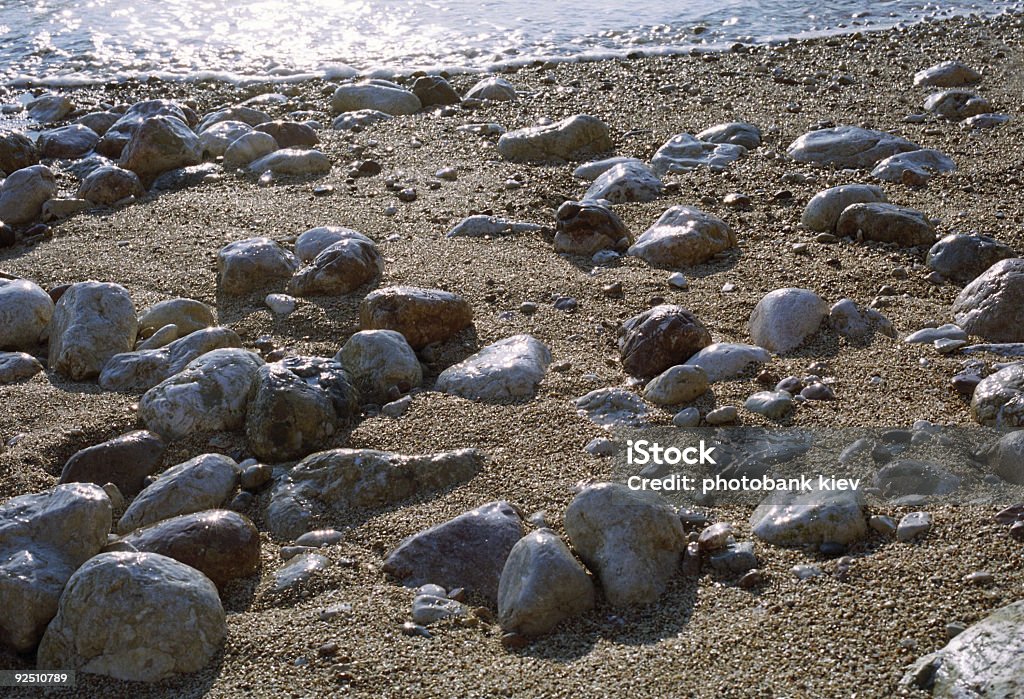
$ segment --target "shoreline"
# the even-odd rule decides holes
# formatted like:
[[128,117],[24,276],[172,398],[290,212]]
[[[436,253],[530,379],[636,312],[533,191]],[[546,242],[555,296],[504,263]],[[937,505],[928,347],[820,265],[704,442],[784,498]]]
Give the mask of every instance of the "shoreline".
[[[706,324],[716,342],[748,342],[747,321],[758,298],[778,287],[812,288],[831,303],[848,296],[865,306],[882,295],[884,312],[901,336],[948,319],[960,285],[928,283],[922,250],[845,242],[822,244],[798,224],[804,205],[816,192],[839,184],[872,182],[867,172],[826,170],[790,162],[782,155],[791,141],[822,121],[879,128],[951,155],[959,168],[919,189],[885,183],[890,200],[939,219],[939,233],[981,231],[1024,253],[1024,53],[1020,16],[980,22],[961,20],[868,33],[855,42],[815,40],[744,52],[557,64],[501,73],[523,92],[518,102],[490,104],[442,117],[423,111],[348,134],[330,131],[329,83],[316,80],[289,87],[273,115],[310,110],[324,126],[320,146],[334,164],[328,176],[265,186],[231,173],[203,186],[152,196],[122,208],[82,213],[54,225],[51,239],[0,250],[0,269],[51,286],[93,278],[125,285],[138,309],[177,295],[206,301],[251,349],[262,338],[305,355],[332,356],[357,327],[359,302],[368,291],[302,300],[296,313],[283,319],[269,313],[260,294],[226,300],[216,292],[215,252],[228,242],[262,234],[283,242],[316,225],[346,225],[375,239],[387,261],[379,287],[404,284],[458,291],[473,305],[475,331],[435,358],[405,417],[367,417],[352,431],[345,446],[417,454],[476,446],[487,455],[487,467],[471,481],[438,493],[423,493],[394,507],[339,515],[332,525],[346,534],[342,543],[325,550],[332,567],[298,593],[276,594],[271,588],[282,545],[266,532],[266,490],[248,513],[262,533],[261,574],[232,584],[223,596],[229,627],[227,643],[210,668],[149,686],[78,674],[78,690],[54,696],[194,697],[327,695],[391,697],[619,695],[721,697],[928,696],[897,685],[908,664],[944,645],[947,622],[973,623],[1022,595],[1024,551],[992,522],[993,504],[929,505],[937,524],[927,538],[911,546],[875,534],[851,549],[853,572],[842,580],[835,561],[797,549],[754,543],[768,583],[754,591],[737,588],[734,577],[705,569],[700,577],[675,576],[664,596],[649,607],[620,610],[604,602],[523,649],[505,650],[498,625],[439,624],[432,639],[401,635],[413,595],[380,572],[382,556],[407,536],[492,500],[510,500],[525,514],[543,511],[555,531],[578,483],[609,478],[612,465],[583,451],[587,442],[608,433],[577,414],[572,400],[600,387],[633,388],[618,363],[614,327],[658,298],[687,307]],[[594,273],[591,259],[555,254],[549,239],[557,206],[585,190],[568,165],[521,165],[500,160],[492,139],[456,131],[467,122],[498,123],[509,130],[578,113],[591,114],[610,124],[616,154],[646,159],[672,135],[738,119],[760,125],[765,144],[721,173],[703,169],[666,178],[670,191],[653,202],[615,206],[627,227],[638,236],[670,205],[693,205],[727,220],[739,236],[739,252],[687,269],[688,291],[668,286],[668,273],[629,256]],[[825,331],[803,348],[773,358],[767,367],[780,377],[804,373],[814,361],[828,364],[838,400],[803,404],[783,426],[805,428],[909,426],[917,420],[972,426],[969,407],[947,384],[963,358],[880,336],[860,346]],[[25,435],[0,454],[0,499],[53,487],[65,461],[78,450],[137,428],[136,395],[111,393],[46,372],[24,383],[0,386],[0,440]],[[532,333],[569,369],[547,373],[535,400],[511,405],[482,405],[429,390],[440,369],[491,342],[520,333]],[[979,91],[1012,120],[993,130],[972,132],[934,118],[908,124],[930,90],[912,87],[914,72],[946,58],[985,68]],[[72,91],[83,107],[157,96],[190,101],[200,114],[281,87],[143,83]],[[541,224],[547,231],[481,239],[448,239],[444,232],[473,212]],[[245,435],[229,433],[179,440],[168,450],[167,467],[207,451],[246,452]],[[719,384],[695,402],[702,414],[762,390],[751,374]],[[732,522],[739,538],[750,540],[749,507],[710,507],[711,522]],[[372,158],[381,162],[381,175],[348,181],[348,162]],[[800,564],[817,564],[825,575],[801,582],[789,570]],[[0,667],[29,669],[33,660],[0,650]],[[335,603],[351,604],[351,612],[325,623],[318,612]],[[387,177],[418,190],[415,202],[400,202]],[[963,576],[984,569],[997,575],[991,586],[970,585]],[[750,207],[735,210],[722,203],[730,192],[748,195]],[[429,186],[443,166],[457,169],[457,180]],[[569,314],[552,306],[559,295],[579,300]],[[451,82],[462,94],[479,76],[456,75]],[[880,505],[871,512],[898,516],[915,508]],[[342,649],[334,658],[317,655],[320,645],[333,641]],[[743,425],[779,426],[744,410]],[[618,280],[624,298],[608,297],[601,288]],[[655,424],[671,426],[672,412],[655,409]],[[531,316],[518,311],[525,300],[539,306]],[[313,194],[321,183],[335,187],[328,197]]]

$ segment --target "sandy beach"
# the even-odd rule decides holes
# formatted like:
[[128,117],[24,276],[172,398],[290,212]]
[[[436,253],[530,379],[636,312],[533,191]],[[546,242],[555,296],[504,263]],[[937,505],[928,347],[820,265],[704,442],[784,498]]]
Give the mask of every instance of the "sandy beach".
[[[381,559],[403,538],[488,502],[507,499],[526,516],[542,510],[556,532],[579,483],[608,480],[612,464],[583,450],[603,430],[577,413],[573,400],[597,388],[629,385],[615,345],[617,324],[660,301],[684,306],[700,318],[716,342],[750,342],[746,324],[759,298],[781,287],[809,288],[831,303],[847,297],[866,307],[889,285],[880,308],[900,335],[952,320],[950,307],[963,285],[927,282],[923,249],[848,242],[821,245],[799,220],[812,195],[836,184],[873,183],[867,171],[823,169],[787,160],[786,146],[813,126],[851,124],[890,132],[951,156],[958,168],[920,188],[886,183],[889,200],[935,218],[938,235],[977,231],[1024,252],[1024,19],[966,19],[717,54],[530,66],[503,74],[521,93],[520,99],[440,116],[427,110],[374,125],[357,133],[330,130],[332,84],[320,81],[281,86],[172,83],[127,84],[70,91],[67,96],[84,109],[157,97],[184,101],[201,114],[268,92],[284,92],[288,102],[262,106],[276,117],[306,109],[324,125],[318,146],[334,163],[326,177],[262,184],[232,172],[198,187],[152,195],[123,208],[86,211],[52,225],[51,236],[0,250],[0,271],[49,287],[91,279],[124,285],[139,310],[172,296],[199,299],[216,308],[219,324],[234,329],[250,350],[265,341],[303,355],[332,357],[358,328],[358,304],[374,286],[412,285],[458,292],[473,305],[473,329],[425,360],[424,386],[401,419],[371,415],[337,438],[336,445],[420,454],[475,446],[487,456],[483,471],[466,483],[381,510],[355,511],[332,522],[345,540],[322,551],[333,564],[298,592],[273,592],[282,544],[266,531],[267,490],[245,512],[261,530],[261,572],[223,591],[229,633],[221,655],[199,673],[149,685],[79,673],[77,688],[51,695],[85,697],[614,697],[861,697],[928,696],[899,684],[912,661],[945,645],[947,623],[971,623],[1022,597],[1024,551],[991,516],[1022,498],[1019,487],[1007,487],[1002,503],[928,506],[936,523],[927,537],[907,545],[874,533],[848,550],[854,560],[848,576],[836,576],[836,560],[753,540],[766,583],[748,591],[706,565],[699,577],[676,576],[655,605],[614,609],[599,594],[596,608],[519,649],[505,649],[498,624],[482,610],[468,622],[431,625],[432,638],[403,635],[413,593],[384,576]],[[457,130],[467,123],[496,123],[510,130],[578,114],[597,116],[610,126],[615,154],[648,159],[667,138],[729,121],[759,125],[765,143],[719,173],[704,168],[664,178],[667,193],[653,202],[617,205],[614,210],[637,236],[671,206],[684,203],[721,217],[736,231],[739,247],[686,271],[687,291],[667,285],[668,273],[627,255],[607,266],[552,251],[556,208],[586,191],[570,164],[524,165],[500,159],[493,138]],[[969,403],[948,384],[965,358],[878,334],[867,344],[852,343],[826,328],[802,348],[773,357],[765,368],[781,378],[825,362],[837,400],[802,402],[781,425],[810,429],[908,427],[917,420],[974,426]],[[86,447],[139,428],[138,395],[107,392],[49,370],[0,391],[0,500],[53,487],[67,458]],[[350,227],[374,239],[386,261],[381,279],[349,295],[302,298],[292,316],[275,316],[262,301],[273,287],[239,298],[217,294],[216,253],[232,241],[263,235],[288,245],[303,231],[322,224]],[[439,371],[490,343],[521,332],[536,336],[567,369],[547,372],[534,400],[488,406],[430,390]],[[970,129],[931,117],[908,124],[931,90],[913,86],[914,72],[950,58],[975,66],[985,77],[976,90],[1012,120],[994,129]],[[475,212],[544,225],[540,232],[482,238],[446,238],[448,229]],[[245,434],[234,432],[175,440],[164,459],[168,467],[209,451],[248,457]],[[720,383],[694,403],[701,411],[742,402],[760,386],[753,374]],[[732,522],[738,539],[750,540],[749,507],[709,507],[711,522]],[[348,179],[349,163],[370,158],[383,165],[379,176]],[[32,669],[35,658],[0,650],[0,669]],[[826,574],[801,582],[789,569],[811,562]],[[868,512],[899,517],[912,509],[872,502]],[[415,202],[400,202],[388,179],[416,189]],[[963,577],[982,569],[994,575],[988,586],[965,584]],[[740,210],[722,203],[728,193],[746,194],[751,206]],[[449,80],[461,94],[480,77],[455,74]],[[741,408],[743,425],[780,425]],[[324,622],[319,611],[342,602],[351,610]],[[567,295],[579,301],[571,313],[553,308],[552,300]],[[610,298],[601,288],[621,281],[623,298]],[[654,423],[671,426],[672,411],[656,410]],[[458,170],[455,181],[435,180],[442,167]],[[77,183],[63,174],[57,183],[72,193]],[[527,300],[538,304],[535,314],[519,312]],[[318,650],[336,642],[333,656]]]

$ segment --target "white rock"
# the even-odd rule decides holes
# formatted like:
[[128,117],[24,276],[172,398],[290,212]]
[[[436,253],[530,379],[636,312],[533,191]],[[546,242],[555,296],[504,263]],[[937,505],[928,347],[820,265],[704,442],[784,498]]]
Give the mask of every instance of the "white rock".
[[218,454],[203,454],[190,460],[167,469],[135,497],[118,522],[117,527],[119,533],[125,534],[141,527],[176,516],[218,508],[227,498],[237,485],[239,470],[237,463],[229,457]]
[[688,359],[685,364],[699,367],[704,370],[710,383],[727,380],[735,378],[752,367],[770,361],[770,353],[762,347],[747,344],[727,343],[714,343],[704,348]]
[[974,84],[980,82],[982,77],[979,72],[963,63],[958,61],[944,61],[917,72],[914,76],[914,87],[924,86],[941,87],[957,87]]
[[205,354],[193,361],[181,372],[162,382],[145,393],[139,403],[139,416],[149,429],[171,439],[176,439],[197,432],[239,429],[243,425],[249,391],[263,362],[255,353],[239,349],[219,349]]
[[884,132],[853,126],[840,126],[835,128],[823,129],[809,132],[801,136],[790,145],[787,152],[794,161],[843,168],[871,168],[879,161],[897,153],[921,149],[918,145],[900,137]]
[[1016,429],[1024,426],[1024,364],[1015,363],[1005,367],[983,379],[976,387],[971,402],[972,414],[979,423],[1001,429]]
[[390,120],[392,116],[383,112],[372,109],[362,109],[341,114],[332,122],[332,128],[337,131],[362,130],[371,125],[385,121]]
[[365,82],[340,86],[333,94],[331,100],[332,109],[336,113],[350,112],[369,109],[378,111],[391,115],[406,115],[415,113],[421,109],[421,103],[414,93],[394,83],[381,80],[372,80]]
[[237,105],[206,114],[199,123],[196,129],[197,133],[202,134],[218,123],[227,122],[241,122],[251,127],[271,121],[272,117],[266,112],[244,105]]
[[43,165],[34,165],[17,170],[0,182],[0,221],[9,224],[31,223],[40,217],[44,203],[57,195],[57,186],[54,174],[49,168]]
[[816,333],[822,322],[828,315],[829,308],[825,302],[813,292],[805,289],[787,288],[773,291],[763,297],[754,308],[749,321],[749,332],[755,344],[776,353],[785,353],[800,346]]
[[682,133],[673,137],[657,150],[651,160],[652,169],[659,177],[672,173],[685,173],[704,166],[716,171],[721,170],[747,153],[745,147],[727,143],[716,143],[700,140],[689,134]]
[[584,195],[584,200],[596,200],[603,199],[613,204],[620,204],[632,202],[647,202],[655,200],[661,195],[662,182],[645,164],[636,162],[627,162],[616,165],[599,175]]
[[850,544],[864,537],[868,531],[860,491],[834,491],[814,490],[805,492],[779,490],[761,502],[750,517],[750,525],[755,536],[770,543],[781,546],[795,546],[826,543]]
[[551,124],[526,128],[505,133],[499,139],[497,146],[498,152],[507,160],[518,162],[564,160],[576,159],[611,150],[613,146],[608,125],[595,117],[587,115],[576,115]]
[[97,377],[112,356],[133,350],[138,328],[134,305],[127,290],[117,284],[88,281],[74,284],[67,289],[56,305],[50,326],[49,367],[76,381]]
[[551,361],[551,355],[548,348],[530,335],[517,335],[499,341],[486,347],[463,361],[444,370],[437,378],[435,390],[482,402],[504,402],[533,397],[537,386],[543,378]]
[[197,671],[208,665],[219,650],[227,634],[226,618],[216,587],[207,577],[192,567],[158,554],[111,552],[93,557],[72,576],[61,598],[58,613],[48,628],[39,648],[37,662],[40,669],[69,670],[110,676],[121,680],[150,682]]
[[225,168],[232,169],[241,169],[262,158],[278,150],[279,146],[272,135],[257,131],[250,131],[239,136],[227,145],[223,153],[223,163]]
[[905,343],[933,344],[937,340],[945,339],[954,340],[966,340],[968,337],[967,333],[957,325],[953,324],[946,324],[933,328],[924,328],[911,334],[904,339]]
[[656,494],[645,491],[634,491],[621,484],[601,483],[584,488],[571,502],[565,513],[564,527],[573,546],[590,569],[599,577],[608,602],[615,606],[641,605],[653,602],[661,595],[678,567],[686,539],[680,520],[673,508]]
[[1004,124],[1010,121],[1011,117],[1003,114],[987,113],[972,116],[965,119],[960,122],[961,128],[966,129],[990,129]]
[[257,237],[231,243],[220,249],[217,256],[218,278],[218,287],[223,294],[234,296],[243,295],[276,281],[290,279],[298,266],[295,256],[267,237]]
[[949,89],[931,94],[924,103],[925,110],[952,121],[959,121],[969,117],[992,112],[992,106],[988,100],[969,90],[961,89]]
[[487,215],[480,214],[470,216],[462,220],[447,232],[447,237],[474,237],[495,236],[538,231],[542,226],[531,223],[510,221],[506,219]]
[[575,558],[558,535],[548,529],[539,529],[520,539],[512,549],[503,569],[498,590],[498,617],[503,630],[529,636],[538,636],[550,632],[563,620],[593,609],[595,602],[594,585],[585,569]]
[[932,518],[930,514],[926,512],[919,511],[909,513],[901,518],[896,530],[896,539],[902,542],[908,542],[919,536],[928,532],[932,526]]
[[811,230],[819,232],[834,232],[841,213],[849,206],[857,203],[888,202],[884,193],[879,187],[874,185],[852,184],[835,187],[819,192],[810,200],[805,208],[801,218],[801,223]]
[[54,305],[49,295],[42,288],[25,279],[12,280],[0,279],[0,349],[33,349],[44,337],[54,311]]
[[636,427],[642,425],[648,410],[643,400],[637,395],[624,389],[614,388],[601,388],[593,391],[575,400],[575,405],[579,414],[594,423],[602,427],[609,428],[627,426]]
[[736,246],[736,235],[726,223],[717,217],[694,208],[683,206],[674,206],[664,212],[654,224],[644,232],[628,250],[627,254],[640,257],[653,266],[663,268],[681,268],[703,263],[718,253]]
[[168,325],[177,326],[179,339],[197,331],[217,325],[214,309],[208,305],[197,300],[186,298],[174,298],[158,302],[141,313],[138,318],[138,325],[140,329],[148,328],[157,330]]
[[293,297],[286,294],[275,293],[267,295],[264,301],[265,305],[276,315],[285,316],[289,315],[295,311],[297,307],[297,300]]
[[250,163],[247,168],[248,173],[258,175],[270,170],[275,175],[299,177],[326,175],[331,170],[331,161],[325,154],[317,150],[306,150],[291,148],[285,148],[270,153]]
[[731,122],[713,126],[697,134],[696,138],[710,143],[731,144],[751,150],[761,145],[761,132],[756,126],[742,122]]
[[702,367],[685,364],[671,367],[650,381],[645,388],[644,397],[655,404],[665,406],[682,404],[696,399],[707,391],[709,384],[708,376]]
[[573,172],[573,176],[578,179],[588,182],[592,182],[598,178],[602,174],[620,164],[633,164],[644,165],[646,168],[646,163],[640,159],[621,156],[613,156],[613,157],[587,162],[576,167]]
[[953,160],[943,153],[934,149],[921,149],[891,156],[879,162],[872,171],[872,176],[880,180],[911,185],[922,185],[927,183],[933,175],[955,171],[956,166]]
[[515,87],[505,79],[496,76],[492,76],[481,80],[466,92],[464,98],[469,99],[475,99],[495,101],[515,101],[517,98]]
[[252,126],[240,121],[223,121],[215,124],[200,133],[199,142],[204,154],[213,158],[224,156],[227,148],[238,139],[246,134],[252,132]]
[[146,391],[183,370],[190,362],[215,349],[242,347],[241,339],[232,329],[221,327],[201,329],[156,349],[144,349],[115,355],[106,362],[99,378],[99,385],[107,391],[134,392]]
[[396,388],[403,394],[422,384],[422,368],[415,353],[402,334],[392,330],[364,330],[352,335],[334,358],[348,370],[364,402],[384,403],[388,400],[392,387]]
[[31,652],[39,641],[47,625],[56,613],[62,590],[74,571],[106,544],[111,525],[111,503],[99,485],[72,483],[57,486],[44,492],[18,496],[0,505],[0,606],[4,611],[0,618],[0,643],[21,653]]

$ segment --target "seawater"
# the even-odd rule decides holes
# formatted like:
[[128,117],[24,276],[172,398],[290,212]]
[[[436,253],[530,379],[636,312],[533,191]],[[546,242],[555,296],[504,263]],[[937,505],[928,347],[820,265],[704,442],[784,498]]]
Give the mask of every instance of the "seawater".
[[697,47],[720,50],[737,42],[762,43],[825,34],[868,30],[963,14],[991,15],[1022,9],[1021,1],[987,0],[945,2],[841,0],[806,2],[787,0],[643,0],[636,2],[589,0],[0,0],[0,84],[74,85],[160,77],[165,79],[294,80],[310,77],[384,76],[420,70],[478,71],[537,60],[581,60],[627,54],[685,52]]

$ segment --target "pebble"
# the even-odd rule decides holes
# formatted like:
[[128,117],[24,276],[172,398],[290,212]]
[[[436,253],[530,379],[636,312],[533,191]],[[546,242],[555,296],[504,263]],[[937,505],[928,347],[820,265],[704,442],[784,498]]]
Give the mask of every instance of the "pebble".
[[919,536],[923,535],[930,531],[932,527],[932,518],[930,514],[926,512],[919,511],[910,513],[901,518],[897,526],[896,535],[897,539],[902,542],[908,542]]
[[707,413],[705,417],[705,422],[711,426],[716,426],[731,423],[737,421],[738,413],[736,406],[724,406],[715,409]]
[[289,315],[295,311],[297,306],[297,302],[295,298],[285,294],[276,293],[267,295],[265,299],[265,303],[270,310],[277,315],[285,316]]
[[695,407],[690,407],[680,411],[673,416],[672,422],[676,427],[683,428],[691,428],[699,425],[701,417],[699,409]]

